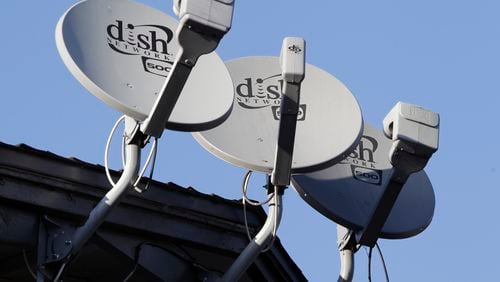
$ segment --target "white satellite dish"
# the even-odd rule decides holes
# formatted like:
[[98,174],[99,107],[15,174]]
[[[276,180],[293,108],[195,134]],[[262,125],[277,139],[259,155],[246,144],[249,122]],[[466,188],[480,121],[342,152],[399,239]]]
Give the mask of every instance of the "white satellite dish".
[[328,169],[305,175],[295,175],[291,182],[299,193],[311,206],[338,223],[337,228],[341,267],[338,281],[352,281],[354,270],[354,254],[362,244],[371,248],[376,247],[378,238],[400,239],[416,235],[426,229],[433,217],[435,202],[432,186],[423,169],[438,148],[439,138],[439,114],[412,104],[398,102],[384,119],[384,135],[370,126],[365,126],[365,132],[356,149],[340,163]]
[[[393,168],[388,157],[392,142],[380,131],[365,123],[363,136],[355,149],[342,161],[327,169],[307,174],[292,176],[293,186],[305,201],[321,213],[332,220],[354,231],[361,230],[369,220],[383,192],[386,188],[393,172]],[[423,170],[410,176],[400,193],[384,226],[381,231],[380,238],[400,239],[416,235],[426,229],[433,217],[435,204],[435,197],[431,183]]]
[[[234,96],[231,78],[223,62],[213,52],[222,38],[231,28],[234,3],[215,0],[185,0],[176,8],[180,18],[180,25],[166,15],[146,6],[125,0],[87,0],[75,4],[62,17],[56,26],[56,43],[63,61],[75,77],[94,95],[109,105],[126,114],[114,125],[108,144],[120,120],[126,121],[123,137],[124,151],[123,172],[116,184],[108,174],[108,179],[113,186],[92,210],[84,223],[70,232],[71,240],[66,240],[64,252],[53,258],[44,261],[42,265],[53,264],[54,269],[45,273],[54,281],[58,281],[67,265],[86,243],[131,187],[136,187],[145,169],[139,172],[141,150],[150,138],[155,137],[146,165],[156,153],[156,142],[166,128],[184,131],[198,131],[215,127],[226,119],[231,111]],[[49,237],[46,243],[52,244]]]
[[[57,24],[56,31],[56,44],[63,61],[75,77],[96,97],[117,110],[139,121],[144,121],[149,114],[158,96],[174,62],[179,45],[174,36],[178,25],[177,21],[163,13],[147,6],[126,0],[90,0],[77,3],[66,12]],[[222,60],[213,52],[199,58],[197,63],[184,87],[166,126],[170,129],[185,131],[199,131],[214,127],[226,119],[230,112],[234,96],[231,78]]]
[[[222,281],[237,281],[267,244],[272,245],[282,214],[282,196],[286,187],[290,184],[290,177],[293,172],[313,171],[333,164],[344,156],[360,139],[362,127],[362,118],[360,109],[355,99],[347,88],[333,76],[318,68],[305,63],[306,43],[301,37],[287,37],[283,41],[280,57],[249,57],[237,59],[227,63],[235,89],[235,98],[231,115],[224,123],[213,129],[193,134],[196,140],[206,149],[220,158],[238,166],[271,174],[268,185],[269,201],[269,210],[267,219],[263,226],[222,277]],[[244,181],[244,191],[250,175],[247,174]]]
[[[233,80],[235,96],[232,113],[226,121],[214,129],[193,134],[196,140],[207,150],[218,157],[235,165],[249,169],[269,173],[273,170],[279,123],[280,95],[283,85],[279,57],[259,57],[237,58],[226,63]],[[300,107],[296,130],[292,167],[294,173],[312,171],[330,166],[345,157],[346,153],[353,149],[361,136],[362,126],[362,118],[361,111],[356,100],[346,86],[330,74],[312,65],[306,65],[305,71],[306,75],[301,87]]]

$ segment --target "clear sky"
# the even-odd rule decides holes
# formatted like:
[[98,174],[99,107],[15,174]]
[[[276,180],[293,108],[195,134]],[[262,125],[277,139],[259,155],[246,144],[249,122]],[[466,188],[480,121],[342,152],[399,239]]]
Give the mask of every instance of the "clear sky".
[[[344,82],[358,99],[365,121],[379,128],[386,113],[400,100],[420,105],[441,113],[440,149],[430,162],[426,170],[433,184],[436,196],[435,216],[429,228],[419,235],[407,240],[380,240],[392,281],[497,281],[500,271],[498,258],[500,231],[498,220],[500,191],[498,181],[500,175],[498,143],[499,136],[500,82],[500,2],[493,0],[349,1],[237,0],[233,28],[216,51],[224,60],[253,55],[279,55],[282,38],[286,36],[301,36],[307,40],[307,62],[326,70]],[[0,5],[0,22],[3,32],[0,41],[0,106],[0,141],[12,144],[23,143],[67,157],[73,156],[92,163],[102,164],[105,141],[114,122],[120,114],[91,95],[73,78],[60,59],[55,46],[54,29],[59,18],[75,1],[17,1],[3,1]],[[283,244],[310,281],[335,281],[339,271],[335,223],[322,216],[302,201],[292,188],[285,193],[283,221],[278,233]],[[169,131],[164,134],[160,142],[155,178],[165,182],[170,181],[228,198],[241,199],[240,186],[244,171],[215,158],[199,146],[189,134]],[[355,281],[366,281],[366,251],[360,250],[356,255]],[[172,1],[142,0],[147,4],[171,14]],[[383,274],[378,257],[374,256],[374,281],[383,281]],[[263,200],[264,191],[252,191],[252,196]],[[118,149],[114,151],[114,168],[118,168]],[[253,187],[264,183],[261,176]]]

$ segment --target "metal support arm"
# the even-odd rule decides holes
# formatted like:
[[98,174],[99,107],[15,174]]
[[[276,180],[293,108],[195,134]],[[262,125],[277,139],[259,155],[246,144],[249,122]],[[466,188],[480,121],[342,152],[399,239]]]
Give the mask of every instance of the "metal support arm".
[[273,172],[272,173],[272,182],[274,185],[287,186],[290,184],[291,171],[295,136],[296,130],[296,126],[299,109],[300,89],[300,85],[296,84],[292,84],[287,82],[284,86],[284,93],[287,94],[282,96],[280,110],[280,122],[276,150],[276,154]]
[[[56,277],[52,280],[58,281],[64,271],[67,264],[84,246],[104,221],[106,217],[119,203],[133,185],[138,176],[140,155],[143,139],[133,134],[141,134],[136,128],[137,122],[128,116],[125,120],[125,135],[128,141],[126,147],[126,161],[123,173],[117,183],[111,188],[90,213],[85,223],[74,231],[72,235],[58,236],[49,236],[47,244],[54,246],[60,251],[56,258],[46,259],[41,259],[44,266],[50,264],[55,265],[59,264],[55,271],[56,273],[50,276]],[[65,232],[58,232],[64,235]]]
[[302,38],[292,37],[288,37],[283,40],[280,59],[282,74],[285,83],[281,99],[280,112],[280,119],[274,166],[271,179],[272,183],[277,186],[288,186],[290,182],[297,119],[299,111],[300,95],[300,87],[305,75],[305,42]]
[[253,262],[261,252],[271,241],[274,231],[278,229],[281,220],[282,212],[282,197],[281,193],[275,193],[269,204],[268,216],[262,228],[251,242],[247,246],[238,257],[236,260],[226,272],[222,278],[222,281],[229,282],[237,281]]
[[104,221],[106,217],[111,211],[121,200],[126,194],[128,190],[132,187],[138,176],[140,155],[140,144],[126,144],[126,162],[123,173],[116,185],[110,190],[91,212],[85,224],[78,228],[76,230],[73,237],[71,254],[76,254],[83,246],[97,229]]

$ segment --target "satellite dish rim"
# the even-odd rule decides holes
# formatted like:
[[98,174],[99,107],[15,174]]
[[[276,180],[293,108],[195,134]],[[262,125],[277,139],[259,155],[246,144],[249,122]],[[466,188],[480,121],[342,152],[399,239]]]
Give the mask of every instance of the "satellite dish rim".
[[[329,210],[312,197],[307,197],[307,192],[300,188],[300,185],[297,185],[295,180],[292,178],[291,180],[292,186],[302,199],[316,211],[328,219],[347,228],[356,232],[363,230],[363,226],[344,219],[339,217],[328,211]],[[383,228],[378,238],[387,239],[404,239],[408,238],[413,237],[423,232],[431,223],[434,216],[435,206],[434,204],[432,207],[432,215],[426,223],[422,225],[415,229],[402,232],[384,232]],[[433,188],[432,191],[434,201],[435,203],[435,194]],[[429,177],[424,173],[426,178]]]
[[116,109],[124,114],[133,118],[139,121],[144,121],[147,117],[147,116],[137,111],[131,109],[112,96],[108,94],[90,79],[78,66],[69,51],[65,46],[63,36],[63,23],[69,13],[77,6],[84,2],[79,2],[71,6],[61,17],[56,25],[55,34],[56,47],[63,62],[73,76],[83,85],[85,89],[112,108]]
[[218,118],[211,121],[205,122],[200,122],[193,124],[188,124],[176,122],[168,121],[165,127],[166,129],[178,131],[183,132],[188,132],[192,133],[199,132],[212,129],[218,126],[228,119],[231,114],[234,105],[231,105],[226,113]]

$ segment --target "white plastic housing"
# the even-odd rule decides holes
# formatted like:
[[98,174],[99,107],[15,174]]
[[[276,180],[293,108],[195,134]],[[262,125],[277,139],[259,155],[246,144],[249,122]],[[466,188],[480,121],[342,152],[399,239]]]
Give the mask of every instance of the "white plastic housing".
[[234,3],[234,0],[174,0],[174,5],[173,9],[175,14],[181,19],[186,16],[188,20],[193,20],[199,23],[219,30],[224,33],[228,32],[231,27]]
[[303,38],[297,37],[286,37],[283,41],[280,57],[280,63],[283,77],[286,82],[293,83],[300,83],[304,79],[305,73],[305,42]]
[[439,133],[439,114],[425,109],[418,106],[402,102],[398,102],[383,120],[384,131],[385,135],[393,140],[402,140],[410,142],[414,144],[422,145],[434,151],[438,149]]
[[181,0],[173,0],[173,11],[176,16],[179,16],[179,12]]

